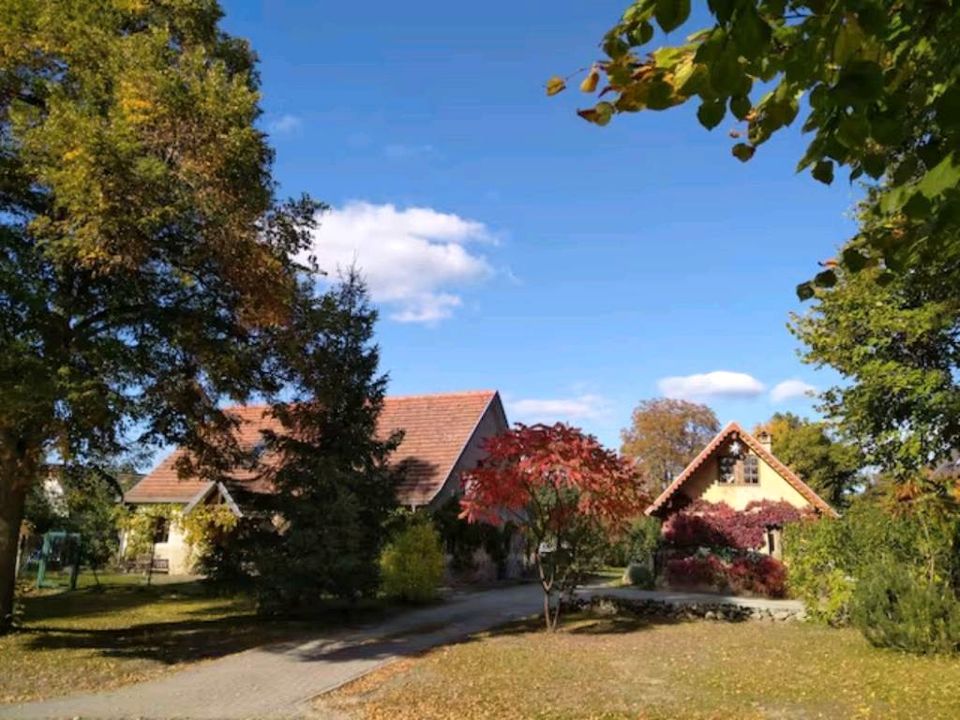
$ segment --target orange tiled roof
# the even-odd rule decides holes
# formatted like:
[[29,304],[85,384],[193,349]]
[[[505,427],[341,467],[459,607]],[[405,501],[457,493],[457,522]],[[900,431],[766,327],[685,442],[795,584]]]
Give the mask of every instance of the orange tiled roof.
[[833,517],[839,517],[838,513],[811,488],[761,444],[754,436],[747,432],[737,422],[731,422],[721,430],[656,499],[646,512],[649,516],[663,509],[665,505],[676,492],[695,472],[729,437],[736,435],[742,440],[789,484],[819,511]]
[[[403,479],[397,489],[398,501],[403,505],[422,505],[430,502],[443,487],[484,414],[497,396],[496,391],[473,391],[441,394],[387,397],[378,422],[378,434],[385,438],[397,430],[404,430],[404,439],[391,458],[391,464],[404,469]],[[207,482],[195,477],[179,478],[176,469],[176,462],[184,451],[178,448],[165,458],[125,496],[126,501],[134,503],[153,502],[188,502],[207,486]],[[261,430],[279,430],[279,422],[268,413],[268,406],[253,405],[230,408],[228,412],[241,420],[237,432],[241,446],[249,449],[261,440]],[[233,481],[254,492],[270,491],[270,487],[250,470],[239,470],[231,474]]]

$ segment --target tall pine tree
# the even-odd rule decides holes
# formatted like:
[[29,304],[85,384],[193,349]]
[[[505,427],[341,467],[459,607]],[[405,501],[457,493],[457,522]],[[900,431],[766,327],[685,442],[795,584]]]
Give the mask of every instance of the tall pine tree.
[[295,393],[290,402],[273,404],[272,413],[281,421],[282,431],[265,434],[266,451],[277,455],[281,462],[268,474],[278,493],[260,498],[260,518],[269,513],[274,522],[262,525],[251,546],[259,595],[264,610],[295,611],[313,606],[324,595],[352,599],[376,592],[379,580],[377,559],[384,541],[384,524],[396,504],[394,482],[386,460],[402,439],[399,433],[385,440],[377,437],[377,420],[383,406],[387,377],[378,371],[379,351],[372,341],[377,314],[368,301],[366,287],[353,269],[333,289],[302,304],[297,317],[277,342],[285,348],[282,374]]

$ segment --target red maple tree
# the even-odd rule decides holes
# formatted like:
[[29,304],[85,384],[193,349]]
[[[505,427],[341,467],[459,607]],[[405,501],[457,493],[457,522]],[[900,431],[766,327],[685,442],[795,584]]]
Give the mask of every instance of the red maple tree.
[[572,593],[596,560],[605,542],[612,536],[624,530],[629,520],[641,514],[648,503],[635,467],[628,461],[602,446],[596,438],[566,424],[558,423],[553,426],[516,424],[515,428],[488,439],[484,446],[487,456],[481,466],[464,474],[461,517],[473,522],[480,521],[498,525],[508,522],[515,524],[526,537],[538,570],[544,594],[544,614],[548,630],[555,630],[559,622],[560,602],[551,610],[551,598],[558,592]]

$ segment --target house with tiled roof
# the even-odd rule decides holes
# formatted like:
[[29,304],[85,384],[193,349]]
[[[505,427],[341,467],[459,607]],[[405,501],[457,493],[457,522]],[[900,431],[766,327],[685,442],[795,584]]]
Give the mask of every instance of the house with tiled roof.
[[[482,445],[484,440],[508,428],[508,423],[500,396],[496,391],[470,391],[439,394],[386,397],[378,422],[378,436],[385,438],[401,429],[404,438],[389,460],[399,473],[397,500],[400,505],[412,508],[437,508],[459,492],[461,473],[475,467],[484,455]],[[239,515],[244,511],[236,498],[245,493],[271,492],[271,488],[257,469],[239,469],[219,483],[192,477],[178,477],[177,462],[184,450],[178,448],[166,457],[124,496],[130,505],[173,504],[182,505],[182,512],[187,512],[200,503],[223,502]],[[226,411],[240,421],[236,432],[240,445],[249,450],[261,443],[264,430],[279,430],[279,422],[270,415],[268,405],[234,407]],[[174,574],[189,572],[192,551],[175,525],[167,524],[157,530],[154,554]],[[264,455],[260,463],[269,464],[272,459]]]
[[[731,422],[718,433],[654,501],[647,510],[647,514],[666,519],[698,500],[714,504],[725,503],[736,511],[743,511],[751,502],[770,501],[783,501],[802,511],[833,517],[838,515],[836,511],[788,467],[772,454],[770,435],[762,434],[758,437],[746,431],[737,422]],[[768,534],[767,546],[759,549],[779,556],[779,531]]]

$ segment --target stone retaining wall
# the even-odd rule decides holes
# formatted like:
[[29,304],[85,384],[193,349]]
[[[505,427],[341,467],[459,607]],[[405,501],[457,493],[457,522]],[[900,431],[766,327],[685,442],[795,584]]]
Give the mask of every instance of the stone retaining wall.
[[601,615],[629,614],[645,617],[654,617],[674,619],[698,619],[732,621],[758,620],[777,621],[801,621],[806,619],[806,614],[802,609],[754,607],[723,602],[703,602],[677,603],[660,600],[603,596],[582,597],[564,601],[564,608],[569,611],[585,611]]

